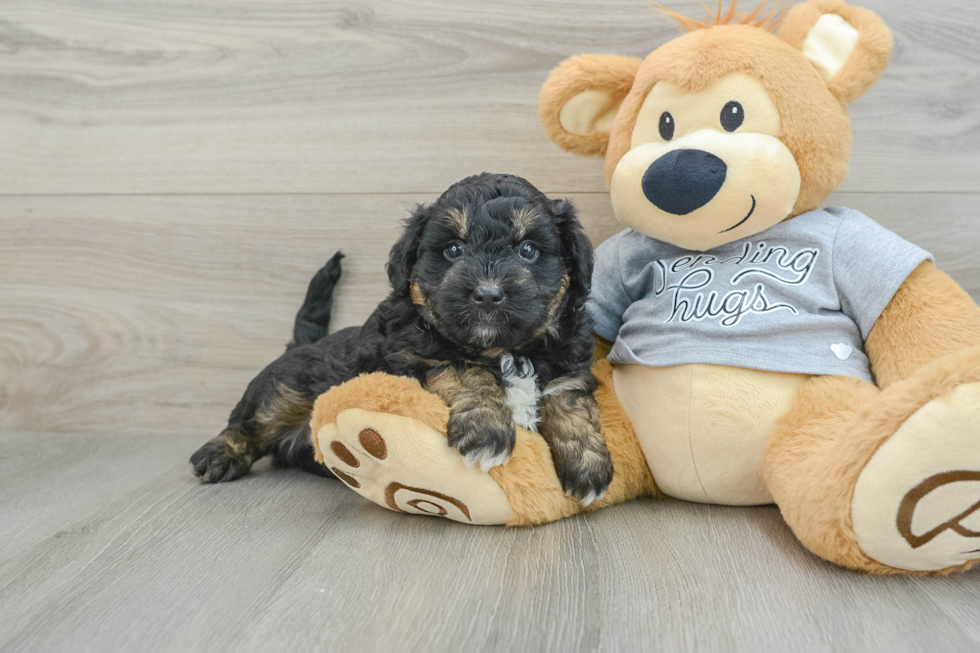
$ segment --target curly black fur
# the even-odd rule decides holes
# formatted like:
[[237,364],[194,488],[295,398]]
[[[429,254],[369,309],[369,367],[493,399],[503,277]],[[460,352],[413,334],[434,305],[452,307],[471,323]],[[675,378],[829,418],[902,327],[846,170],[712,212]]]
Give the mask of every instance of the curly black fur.
[[[387,266],[392,292],[360,328],[348,328],[326,336],[334,285],[340,277],[340,252],[315,275],[295,322],[294,339],[284,354],[260,373],[250,384],[229,419],[228,428],[191,457],[194,472],[208,482],[232,480],[246,473],[254,460],[272,453],[278,463],[330,475],[312,460],[308,416],[314,400],[320,394],[363,373],[379,371],[415,378],[424,384],[450,369],[461,378],[474,367],[491,373],[501,383],[500,356],[506,352],[531,361],[541,390],[557,379],[574,388],[567,400],[591,402],[596,383],[590,371],[593,360],[592,324],[584,308],[590,286],[594,253],[569,201],[549,199],[528,182],[516,176],[484,173],[455,183],[432,204],[418,206],[405,223],[403,234],[392,248]],[[575,495],[603,492],[612,473],[604,443],[600,446],[605,462],[596,480]],[[477,287],[497,289],[503,299],[492,302],[474,300]],[[497,434],[513,444],[513,424],[507,419],[511,434]]]

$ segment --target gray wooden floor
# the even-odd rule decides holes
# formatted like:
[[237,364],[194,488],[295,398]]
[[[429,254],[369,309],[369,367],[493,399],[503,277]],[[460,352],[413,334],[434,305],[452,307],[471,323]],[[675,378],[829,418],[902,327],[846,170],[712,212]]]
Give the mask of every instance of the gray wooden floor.
[[[447,650],[621,651],[644,650],[980,650],[980,571],[945,579],[873,578],[847,573],[812,557],[795,542],[774,508],[736,509],[648,499],[536,529],[478,528],[384,512],[333,482],[264,465],[241,482],[209,488],[194,481],[184,461],[200,442],[216,432],[250,377],[281,351],[310,274],[338,248],[347,253],[335,326],[357,324],[385,293],[384,257],[407,211],[466,174],[487,170],[519,173],[550,194],[574,199],[596,243],[617,230],[601,179],[601,161],[566,156],[547,141],[536,121],[539,84],[562,58],[582,51],[642,55],[677,32],[643,0],[349,0],[132,0],[15,0],[0,3],[0,651]],[[940,266],[980,298],[980,4],[971,0],[866,0],[896,31],[896,56],[880,85],[852,108],[855,138],[851,177],[831,202],[858,208],[933,252]],[[668,5],[692,16],[701,11],[698,0],[674,0]]]

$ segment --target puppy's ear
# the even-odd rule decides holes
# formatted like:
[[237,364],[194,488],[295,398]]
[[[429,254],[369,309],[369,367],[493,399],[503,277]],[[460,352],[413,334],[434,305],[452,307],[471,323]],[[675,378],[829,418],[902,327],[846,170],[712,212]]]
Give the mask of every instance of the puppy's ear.
[[402,235],[392,247],[386,267],[389,280],[395,294],[402,297],[409,297],[412,272],[417,260],[421,237],[430,216],[430,206],[418,205],[409,218],[405,221]]
[[570,299],[570,305],[575,307],[582,306],[589,296],[594,260],[593,248],[591,242],[584,232],[578,219],[573,205],[568,200],[553,200],[552,205],[562,244],[562,256],[569,279],[568,295]]

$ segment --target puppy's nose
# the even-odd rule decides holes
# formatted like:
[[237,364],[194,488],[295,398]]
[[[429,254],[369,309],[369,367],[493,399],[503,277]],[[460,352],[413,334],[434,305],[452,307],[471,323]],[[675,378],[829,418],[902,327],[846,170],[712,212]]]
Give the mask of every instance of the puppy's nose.
[[496,285],[481,285],[475,289],[472,295],[473,301],[478,305],[484,308],[492,308],[504,301],[504,294],[501,288]]
[[653,162],[643,176],[641,184],[644,194],[650,202],[665,212],[677,215],[686,215],[702,207],[711,201],[724,184],[727,174],[727,166],[723,160],[706,151],[686,149],[672,151]]

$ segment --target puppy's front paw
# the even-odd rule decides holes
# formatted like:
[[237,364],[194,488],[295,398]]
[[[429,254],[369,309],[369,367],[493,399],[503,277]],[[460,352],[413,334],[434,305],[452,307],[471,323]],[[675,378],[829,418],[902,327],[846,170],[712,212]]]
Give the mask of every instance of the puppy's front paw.
[[613,478],[613,467],[608,450],[601,442],[599,447],[583,449],[570,456],[555,456],[556,473],[561,484],[567,495],[579,501],[582,505],[587,507],[594,501],[603,499]]
[[467,411],[460,413],[451,413],[448,424],[448,439],[450,446],[459,450],[468,466],[479,464],[480,469],[485,472],[508,461],[512,455],[516,439],[516,432],[514,424],[509,415],[498,419],[488,418],[486,411]]
[[248,473],[252,463],[252,457],[240,447],[231,442],[225,436],[219,436],[209,441],[195,452],[190,459],[194,474],[207,483],[225,482],[234,480]]

